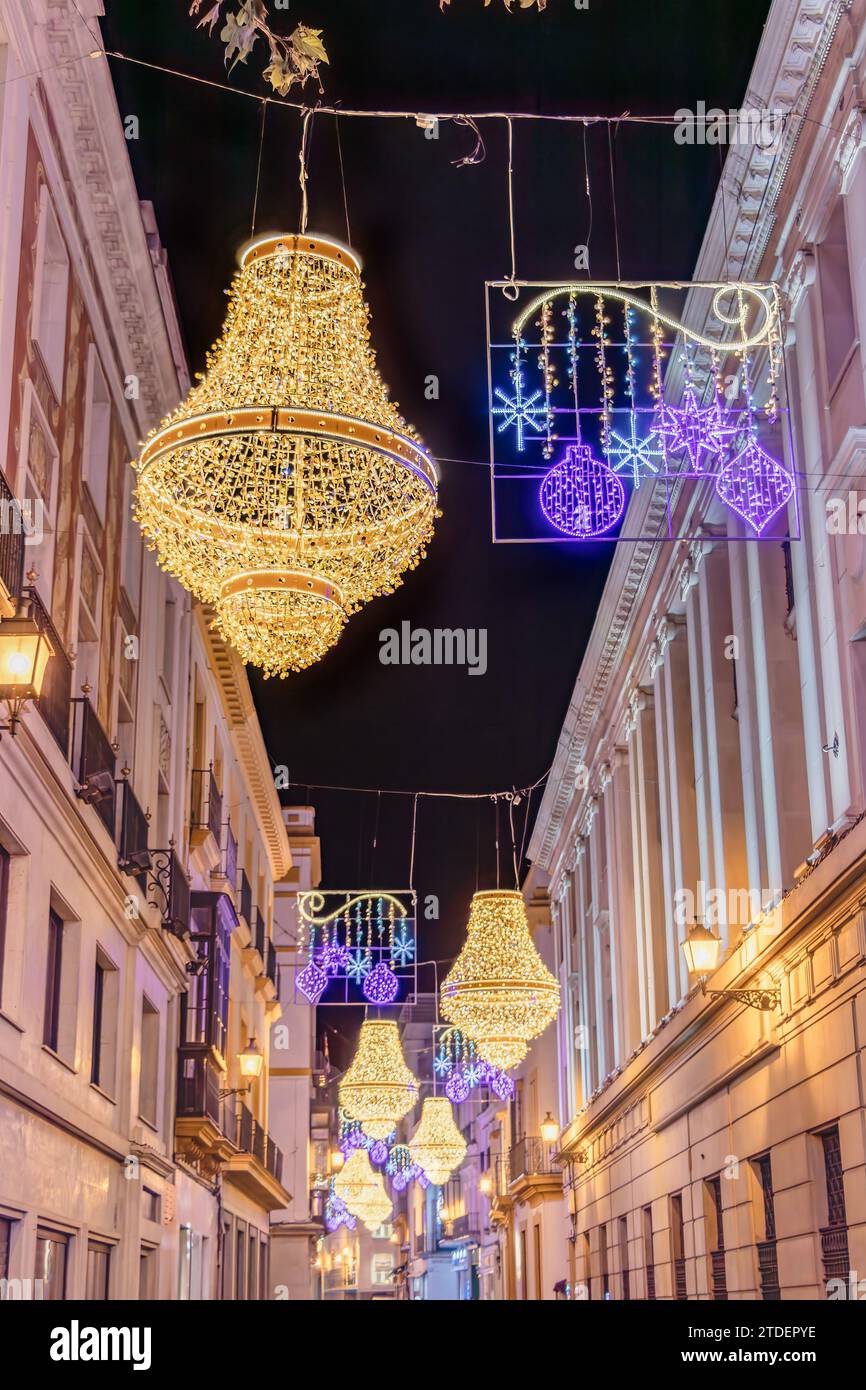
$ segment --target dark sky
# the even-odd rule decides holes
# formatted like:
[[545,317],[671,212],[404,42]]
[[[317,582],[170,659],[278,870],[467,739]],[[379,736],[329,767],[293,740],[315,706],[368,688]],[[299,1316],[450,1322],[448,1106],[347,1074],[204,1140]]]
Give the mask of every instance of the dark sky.
[[[286,765],[304,800],[306,783],[473,792],[530,783],[549,766],[612,554],[609,545],[491,546],[487,470],[468,462],[442,462],[441,519],[427,560],[392,597],[371,602],[321,664],[284,682],[251,679],[272,761]],[[568,0],[549,0],[547,11],[506,13],[499,0],[454,0],[446,14],[431,0],[293,0],[289,11],[273,11],[279,28],[302,22],[321,29],[330,57],[323,102],[373,109],[669,114],[681,106],[736,106],[742,101],[769,0],[594,0],[581,12]],[[502,278],[509,268],[504,125],[485,121],[486,161],[470,168],[451,164],[475,143],[470,131],[443,124],[439,141],[427,140],[413,122],[341,119],[340,126],[352,243],[362,255],[380,367],[404,413],[439,460],[487,459],[484,281]],[[237,246],[249,235],[259,136],[259,107],[242,98],[113,61],[121,114],[139,116],[139,139],[129,147],[141,196],[153,201],[173,274],[191,365],[197,371],[220,327]],[[676,145],[670,128],[620,126],[615,141],[616,210],[622,279],[690,277],[720,172],[717,149]],[[585,192],[583,126],[518,123],[514,141],[518,274],[527,279],[570,279],[575,245],[586,242],[591,215]],[[492,803],[425,801],[419,810],[415,881],[419,894],[439,896],[441,919],[424,933],[423,956],[444,959],[458,950],[479,860],[480,887],[495,884]],[[411,799],[382,796],[375,856],[376,796],[309,791],[318,813],[326,886],[403,888],[408,878]],[[184,0],[106,0],[105,45],[147,61],[224,81],[221,43],[196,29]],[[417,627],[484,627],[488,633],[488,673],[476,678],[459,668],[382,666],[378,632],[405,619]],[[297,229],[299,114],[272,106],[267,114],[257,229]],[[322,115],[314,121],[310,153],[310,229],[347,237],[334,120]],[[606,125],[586,129],[593,214],[589,264],[594,278],[617,278]],[[230,81],[263,93],[260,53]],[[439,377],[440,400],[425,400],[425,378]],[[502,860],[503,883],[509,884],[510,842]]]

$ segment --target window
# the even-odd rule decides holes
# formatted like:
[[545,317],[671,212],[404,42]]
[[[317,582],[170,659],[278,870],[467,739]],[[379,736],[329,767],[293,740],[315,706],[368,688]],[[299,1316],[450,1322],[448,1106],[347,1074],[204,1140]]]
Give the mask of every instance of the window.
[[39,1227],[37,1231],[36,1258],[34,1277],[42,1282],[42,1298],[47,1301],[62,1301],[66,1295],[66,1287],[68,1240],[66,1236]]
[[671,1197],[671,1233],[673,1264],[674,1284],[673,1295],[678,1300],[687,1300],[686,1270],[684,1250],[684,1230],[683,1203],[681,1194],[676,1194]]
[[754,1161],[753,1170],[758,1181],[762,1216],[757,1247],[761,1292],[762,1299],[766,1301],[777,1301],[781,1299],[777,1257],[775,1213],[771,1161],[770,1154],[765,1154]]
[[602,1284],[602,1297],[607,1301],[610,1297],[609,1270],[608,1261],[607,1232],[606,1224],[600,1224],[599,1229],[599,1248]]
[[236,1300],[243,1300],[247,1299],[246,1276],[246,1224],[239,1222],[237,1226],[236,1237],[236,1287],[235,1296]]
[[111,429],[111,402],[108,386],[95,345],[90,344],[87,366],[86,406],[82,468],[82,475],[101,525],[105,522]]
[[820,1135],[823,1153],[828,1221],[826,1226],[820,1231],[826,1290],[829,1294],[832,1281],[835,1297],[849,1298],[850,1285],[850,1258],[847,1230],[847,1217],[840,1138],[838,1127],[834,1127]]
[[230,1300],[232,1296],[233,1268],[233,1253],[234,1247],[232,1239],[232,1220],[228,1218],[223,1221],[222,1234],[222,1264],[221,1277],[222,1281],[221,1296],[222,1300]]
[[845,219],[844,200],[840,197],[837,201],[825,238],[818,248],[818,254],[828,389],[832,390],[836,385],[856,338],[856,331]]
[[88,682],[95,688],[99,687],[100,640],[103,582],[103,572],[94,544],[84,524],[80,520],[79,529],[77,586],[77,626],[76,683],[81,684]]
[[56,911],[52,908],[49,913],[48,946],[46,970],[46,984],[43,1038],[44,1045],[56,1052],[58,1048],[60,1016],[64,923]]
[[248,1250],[248,1296],[250,1300],[257,1300],[259,1296],[259,1291],[257,1286],[258,1268],[257,1250],[258,1242],[258,1235],[254,1228],[250,1228]]
[[36,573],[35,585],[47,608],[51,610],[55,551],[55,525],[59,476],[59,452],[48,421],[31,382],[26,381],[21,429],[21,449],[16,488],[21,497],[24,520],[29,533],[28,568]]
[[10,1265],[11,1243],[12,1223],[10,1219],[0,1218],[0,1279],[7,1279],[9,1275]]
[[643,1208],[643,1226],[644,1256],[646,1272],[646,1296],[648,1300],[656,1299],[652,1213],[652,1207],[649,1205]]
[[522,1227],[519,1233],[519,1268],[520,1296],[522,1300],[528,1299],[528,1278],[527,1255],[526,1228]]
[[536,1300],[543,1300],[543,1273],[541,1231],[540,1224],[536,1223],[533,1228],[534,1250],[534,1258],[535,1296]]
[[90,1241],[88,1245],[86,1279],[86,1300],[107,1301],[109,1294],[109,1282],[111,1247],[105,1243]]
[[159,1223],[161,1214],[161,1200],[159,1194],[144,1186],[141,1193],[142,1203],[142,1218],[153,1223]]
[[622,1298],[626,1301],[630,1300],[630,1278],[629,1263],[627,1218],[623,1217],[619,1219],[619,1244],[620,1266],[622,1286]]
[[158,1293],[158,1247],[152,1247],[141,1245],[140,1250],[139,1279],[139,1301],[151,1301],[156,1300]]
[[67,311],[69,287],[69,259],[54,209],[51,203],[47,187],[41,188],[33,303],[32,335],[40,354],[56,398],[60,400],[65,356]]
[[265,1300],[269,1298],[269,1243],[267,1238],[262,1238],[260,1243],[259,1252],[259,1278],[260,1298]]
[[193,1235],[191,1226],[187,1223],[180,1226],[179,1237],[179,1259],[178,1298],[183,1301],[189,1300],[191,1296],[192,1259],[193,1247]]
[[10,854],[0,845],[0,1002],[2,1002],[3,972],[5,953],[6,921],[7,916],[10,869]]
[[716,1301],[727,1301],[726,1267],[721,1182],[721,1178],[717,1175],[704,1184],[707,1200],[707,1225],[713,1295]]
[[94,987],[91,1054],[91,1082],[109,1094],[113,1094],[116,1078],[116,1060],[118,1001],[118,973],[113,963],[103,951],[97,947],[94,974]]
[[586,1295],[588,1300],[592,1300],[592,1271],[591,1248],[591,1236],[589,1232],[584,1232],[584,1276],[586,1288]]
[[158,1128],[157,1119],[159,1064],[160,1017],[157,1010],[146,997],[142,995],[141,1026],[141,1063],[139,1109],[140,1117],[154,1129]]

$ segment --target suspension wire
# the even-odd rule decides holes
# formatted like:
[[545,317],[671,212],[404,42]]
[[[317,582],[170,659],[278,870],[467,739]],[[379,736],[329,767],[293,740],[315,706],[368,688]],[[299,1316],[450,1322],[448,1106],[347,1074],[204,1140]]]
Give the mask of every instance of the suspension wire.
[[[466,800],[474,800],[479,801],[507,799],[514,795],[515,789],[475,792],[458,792],[381,788],[373,786],[356,786],[336,784],[318,784],[302,778],[288,785],[309,790],[330,791],[363,795],[380,793],[384,796],[401,796],[415,798]],[[516,789],[518,795],[528,795],[530,791],[542,785],[549,776],[552,769],[548,768],[543,775],[530,784]]]
[[372,841],[370,873],[370,880],[371,888],[374,884],[374,877],[375,861],[378,839],[379,822],[381,803],[381,791],[377,791],[376,809]]
[[515,889],[519,888],[519,876],[516,847],[516,843],[513,811],[514,813],[514,800],[512,796],[508,803],[509,824],[511,837],[512,855]]
[[262,166],[266,117],[269,103],[267,100],[262,103],[261,119],[254,196],[252,211],[250,236],[253,237],[255,233]]
[[499,828],[499,801],[497,797],[494,797],[495,819],[495,842],[496,864],[496,888],[500,889],[500,851]]
[[[510,248],[511,264],[511,272],[507,282],[514,293],[515,300],[518,293],[516,285],[516,241],[514,199],[513,158],[513,123],[511,117],[507,117],[508,143],[507,183],[508,191],[508,213]],[[510,298],[507,289],[503,288],[503,293]]]
[[593,224],[593,207],[590,178],[587,141],[588,121],[583,123],[583,141],[585,186],[586,196],[588,201],[589,219],[586,244],[587,248],[587,258],[591,261],[590,249]]
[[337,146],[346,225],[347,243],[350,247],[352,243],[346,182],[340,129],[339,114],[335,118],[335,125]]
[[409,884],[410,890],[414,890],[414,871],[416,847],[417,820],[418,800],[421,793],[415,793],[413,800],[411,843],[409,873]]
[[612,138],[610,122],[607,129],[611,194],[614,228],[614,233],[617,269],[617,280],[621,281],[620,249],[619,241],[616,195]]
[[301,142],[299,156],[300,169],[299,180],[302,196],[301,201],[300,234],[304,235],[307,230],[308,216],[308,145],[311,135],[314,112],[313,108],[303,107]]

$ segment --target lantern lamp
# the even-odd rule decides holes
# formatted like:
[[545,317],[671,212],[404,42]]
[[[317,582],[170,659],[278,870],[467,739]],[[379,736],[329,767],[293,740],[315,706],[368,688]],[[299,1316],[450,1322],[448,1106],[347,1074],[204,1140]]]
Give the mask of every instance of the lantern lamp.
[[721,940],[713,931],[700,924],[694,924],[682,944],[682,948],[686,961],[689,973],[704,977],[713,973],[718,966],[721,948]]
[[463,1161],[467,1148],[466,1141],[454,1121],[451,1104],[445,1096],[429,1096],[424,1100],[420,1122],[409,1144],[412,1158],[424,1171],[430,1181],[437,1186],[443,1186]]
[[47,634],[38,624],[33,614],[33,606],[31,600],[22,600],[15,617],[0,622],[0,697],[7,705],[7,719],[2,728],[14,737],[23,711],[28,702],[40,698],[48,662],[55,652]]
[[559,1136],[559,1125],[548,1110],[540,1127],[542,1139],[548,1144],[552,1144],[556,1142]]

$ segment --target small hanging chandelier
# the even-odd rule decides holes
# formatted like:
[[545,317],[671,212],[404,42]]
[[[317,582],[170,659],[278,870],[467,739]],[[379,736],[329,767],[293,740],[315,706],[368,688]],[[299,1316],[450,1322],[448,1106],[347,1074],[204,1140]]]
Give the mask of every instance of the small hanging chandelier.
[[392,1204],[386,1190],[382,1174],[372,1168],[367,1151],[361,1148],[353,1150],[345,1165],[334,1181],[334,1191],[350,1214],[363,1222],[369,1230],[373,1231],[387,1221],[392,1212]]
[[318,661],[338,639],[348,615],[377,595],[391,592],[424,556],[436,516],[438,477],[434,464],[391,400],[376,367],[358,259],[352,251],[323,236],[286,235],[262,237],[247,246],[231,288],[223,332],[208,356],[206,372],[175,411],[149,436],[138,461],[137,518],[163,566],[215,612],[215,624],[244,661],[280,677]]
[[466,943],[441,987],[442,1015],[473,1040],[481,1058],[502,1071],[517,1066],[527,1054],[528,1042],[540,1034],[556,1017],[560,1007],[559,984],[544,964],[531,938],[523,897],[520,892],[499,890],[475,893],[472,902]]
[[430,1096],[424,1100],[419,1124],[409,1144],[411,1157],[435,1186],[443,1186],[463,1161],[467,1147],[466,1141],[455,1123],[451,1104],[446,1096]]
[[405,1063],[397,1023],[389,1020],[370,1019],[363,1022],[355,1056],[339,1087],[339,1102],[349,1116],[360,1124],[367,1137],[373,1140],[384,1140],[390,1136],[399,1121],[416,1103],[418,1088],[417,1080]]

